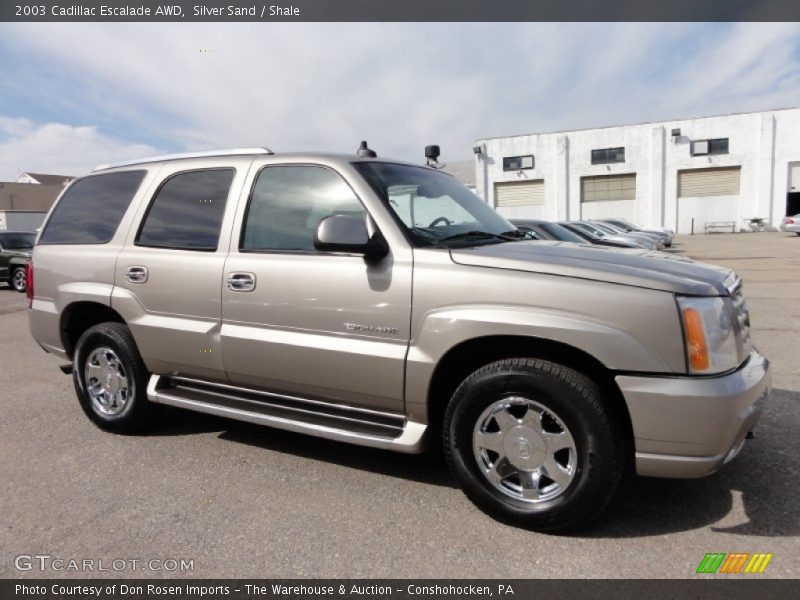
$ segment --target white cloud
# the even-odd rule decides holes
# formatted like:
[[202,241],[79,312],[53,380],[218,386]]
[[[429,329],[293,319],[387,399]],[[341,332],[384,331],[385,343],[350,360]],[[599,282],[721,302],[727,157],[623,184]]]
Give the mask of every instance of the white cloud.
[[132,144],[101,134],[93,126],[75,127],[58,123],[35,124],[24,118],[11,119],[0,116],[0,181],[13,181],[23,171],[72,175],[81,175],[100,163],[140,156],[157,154],[156,148],[143,144]]
[[[96,156],[115,144],[124,150],[129,144],[122,137],[177,149],[267,145],[276,150],[352,150],[365,138],[381,155],[420,159],[424,144],[440,143],[445,161],[468,157],[475,137],[587,127],[793,105],[800,94],[797,24],[451,24],[367,24],[18,24],[1,26],[5,48],[23,59],[26,67],[4,81],[21,80],[15,95],[36,94],[56,121],[104,124],[91,134],[106,140],[102,131],[115,130],[117,139],[98,146]],[[15,60],[6,60],[0,70],[10,70]]]

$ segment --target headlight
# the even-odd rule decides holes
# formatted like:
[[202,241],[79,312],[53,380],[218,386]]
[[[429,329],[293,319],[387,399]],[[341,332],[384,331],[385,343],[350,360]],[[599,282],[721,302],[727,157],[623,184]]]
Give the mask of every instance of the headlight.
[[723,372],[735,368],[738,364],[737,330],[732,302],[729,297],[682,297],[678,296],[677,300],[683,324],[687,359],[690,373],[703,374],[711,374]]

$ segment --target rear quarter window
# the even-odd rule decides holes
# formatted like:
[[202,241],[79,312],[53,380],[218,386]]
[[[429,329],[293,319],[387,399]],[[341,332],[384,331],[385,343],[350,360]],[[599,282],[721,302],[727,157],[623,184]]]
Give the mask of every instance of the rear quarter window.
[[145,170],[119,172],[89,176],[79,180],[70,186],[58,203],[50,217],[40,238],[39,244],[105,244],[111,240],[117,229],[123,216],[140,186],[146,172]]

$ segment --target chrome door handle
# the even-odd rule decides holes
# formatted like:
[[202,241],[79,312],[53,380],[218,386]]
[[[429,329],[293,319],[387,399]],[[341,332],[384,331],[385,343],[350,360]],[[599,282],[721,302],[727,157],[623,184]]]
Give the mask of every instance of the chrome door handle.
[[255,274],[247,272],[234,272],[228,274],[226,281],[227,289],[231,291],[242,292],[247,292],[255,290],[256,278]]
[[126,270],[125,276],[128,281],[132,283],[145,283],[148,278],[148,271],[147,267],[143,266],[129,266]]

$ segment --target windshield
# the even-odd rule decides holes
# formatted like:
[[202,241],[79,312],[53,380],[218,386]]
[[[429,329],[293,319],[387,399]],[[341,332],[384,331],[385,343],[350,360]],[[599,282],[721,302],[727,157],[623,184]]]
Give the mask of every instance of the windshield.
[[598,223],[594,222],[596,223],[592,223],[593,226],[608,234],[614,235],[622,232],[623,231],[609,224],[602,223]]
[[619,220],[605,220],[604,222],[616,227],[625,232],[631,232],[634,228],[623,221]]
[[573,222],[572,225],[583,231],[593,235],[593,236],[602,238],[605,234],[599,229],[587,223],[581,222]]
[[419,246],[498,243],[523,238],[514,226],[449,175],[429,168],[379,162],[361,162],[353,164],[375,191],[391,209],[407,231],[413,243]]
[[36,235],[32,233],[20,233],[18,234],[6,234],[0,235],[0,244],[4,249],[11,250],[28,250],[33,248],[33,243]]
[[574,233],[565,227],[556,223],[543,223],[538,226],[557,240],[578,243],[585,243],[585,239]]
[[517,227],[518,231],[522,232],[526,239],[539,240],[544,240],[542,233],[537,231],[530,227],[518,225]]

